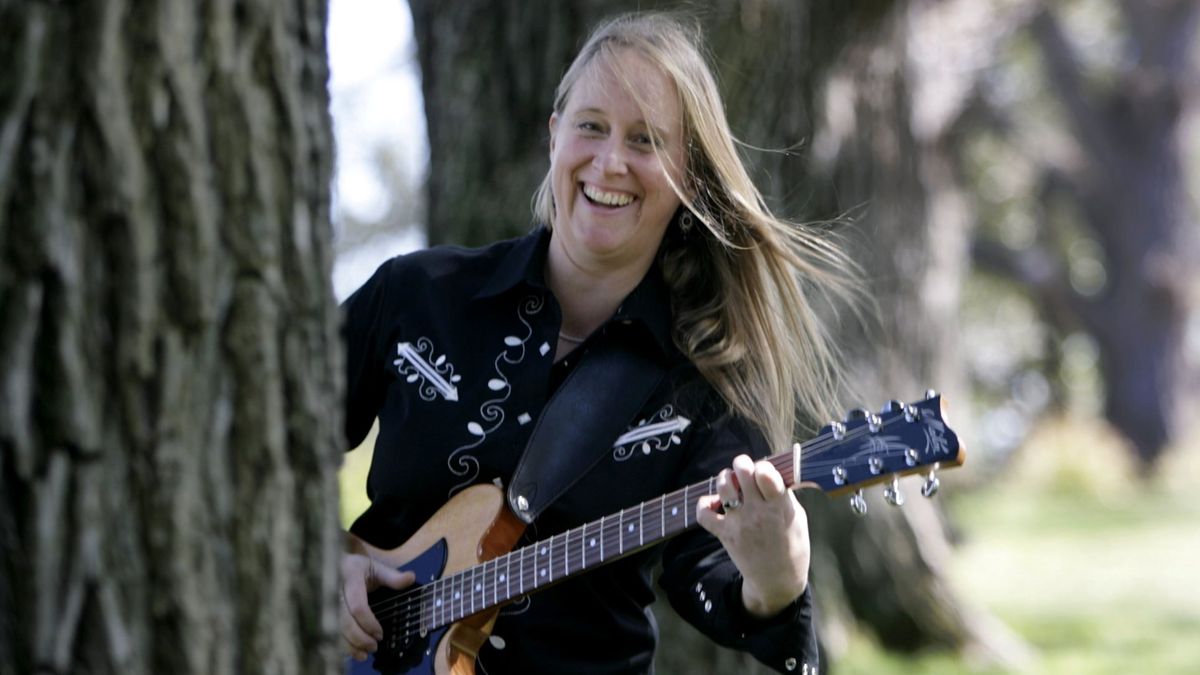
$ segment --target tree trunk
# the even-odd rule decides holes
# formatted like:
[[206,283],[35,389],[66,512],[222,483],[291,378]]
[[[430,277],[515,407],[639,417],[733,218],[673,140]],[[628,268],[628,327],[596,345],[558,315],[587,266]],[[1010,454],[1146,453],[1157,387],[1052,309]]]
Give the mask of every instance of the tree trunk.
[[[872,343],[866,372],[890,369],[871,393],[918,395],[930,381],[958,384],[951,339],[966,247],[963,221],[925,222],[929,199],[922,182],[941,169],[912,138],[904,76],[904,8],[893,3],[772,3],[727,0],[712,4],[701,17],[709,33],[733,129],[751,145],[793,152],[748,152],[754,175],[779,213],[810,219],[834,217],[851,207],[870,204],[859,228],[885,237],[868,264],[871,277],[890,283],[883,306],[886,346]],[[520,8],[415,0],[411,2],[422,67],[432,160],[429,184],[430,240],[475,244],[528,229],[528,199],[548,166],[547,122],[557,81],[595,22],[614,13],[671,4],[633,1],[523,3]],[[854,615],[872,628],[886,645],[911,649],[931,644],[961,649],[991,642],[991,634],[974,621],[942,577],[947,542],[936,512],[929,505],[848,524],[818,496],[805,501],[812,512],[817,599],[827,605],[826,617]],[[656,667],[662,672],[767,672],[750,658],[709,643],[664,606],[656,608],[662,636]],[[830,129],[820,121],[831,69],[845,57],[844,46],[852,42],[854,64],[835,73],[862,99],[850,101],[862,115],[857,127]],[[813,137],[827,138],[823,168]],[[845,632],[828,621],[822,639]],[[860,71],[877,82],[854,81]],[[950,245],[935,254],[934,241]]]
[[[1047,80],[1043,97],[1053,100],[1063,115],[1063,134],[1075,142],[1067,160],[1036,148],[1017,148],[1045,178],[1028,200],[1051,236],[1019,253],[985,241],[976,248],[977,257],[987,268],[1017,280],[1034,298],[1046,322],[1060,334],[1081,329],[1096,341],[1104,387],[1104,416],[1130,443],[1143,474],[1149,475],[1186,418],[1183,407],[1200,372],[1185,356],[1185,328],[1189,315],[1196,311],[1195,289],[1200,285],[1200,237],[1188,195],[1182,131],[1187,109],[1195,107],[1195,36],[1200,24],[1200,6],[1189,0],[1166,0],[1154,3],[1120,2],[1122,39],[1112,41],[1126,50],[1111,67],[1089,65],[1075,48],[1052,3],[1043,3],[1026,30],[1040,52]],[[1087,244],[1098,251],[1093,265],[1103,271],[1102,278],[1081,289],[1071,269],[1077,255],[1059,241]],[[1007,133],[1018,146],[1024,133]],[[996,111],[1006,121],[1008,111]]]
[[341,448],[341,385],[335,309],[329,287],[331,139],[327,108],[323,2],[214,2],[199,7],[173,1],[44,3],[0,0],[0,61],[6,64],[0,88],[0,407],[0,673],[332,673],[336,668],[337,467]]

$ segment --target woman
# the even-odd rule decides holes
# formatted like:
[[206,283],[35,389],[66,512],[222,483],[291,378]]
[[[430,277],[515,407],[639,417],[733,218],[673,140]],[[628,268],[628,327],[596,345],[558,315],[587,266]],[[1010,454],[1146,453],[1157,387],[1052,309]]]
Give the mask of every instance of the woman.
[[595,31],[561,81],[549,122],[551,167],[534,200],[539,228],[529,236],[479,249],[437,248],[390,260],[346,303],[349,386],[347,433],[352,447],[362,440],[377,415],[381,426],[368,484],[373,505],[352,527],[351,550],[343,561],[342,635],[356,659],[374,651],[382,632],[365,599],[368,588],[405,588],[413,577],[373,562],[358,541],[386,550],[398,546],[452,496],[471,484],[509,481],[542,408],[578,362],[599,346],[648,353],[666,372],[636,417],[614,426],[612,450],[542,513],[525,536],[532,542],[717,474],[716,491],[694,502],[697,529],[505,607],[477,659],[479,672],[624,673],[649,671],[657,634],[648,608],[654,597],[649,575],[659,559],[664,567],[659,583],[680,615],[721,644],[745,650],[779,672],[816,672],[817,656],[808,583],[809,543],[805,513],[770,463],[754,460],[789,446],[797,414],[828,420],[826,406],[838,383],[831,342],[814,315],[814,296],[851,291],[842,252],[812,232],[771,215],[737,154],[697,31],[666,15],[644,14],[615,18]]

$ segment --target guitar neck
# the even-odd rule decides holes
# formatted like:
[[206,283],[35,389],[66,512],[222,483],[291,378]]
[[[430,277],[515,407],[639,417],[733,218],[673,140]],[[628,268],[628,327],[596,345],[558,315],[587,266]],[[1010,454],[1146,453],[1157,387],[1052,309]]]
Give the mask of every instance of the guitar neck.
[[[452,623],[471,615],[497,606],[662,542],[696,526],[694,506],[698,497],[716,492],[716,477],[702,481],[523,547],[422,587],[422,623],[429,630]],[[801,447],[797,444],[794,450],[768,458],[789,484],[794,487],[794,468]]]
[[[716,476],[585,524],[421,586],[410,608],[420,612],[419,624],[422,631],[434,630],[660,543],[696,526],[694,508],[699,497],[716,493]],[[956,435],[942,421],[940,396],[933,396],[910,406],[897,403],[878,415],[865,412],[823,428],[817,437],[767,459],[780,473],[789,489],[808,484],[832,496],[920,471],[961,465],[965,457]]]

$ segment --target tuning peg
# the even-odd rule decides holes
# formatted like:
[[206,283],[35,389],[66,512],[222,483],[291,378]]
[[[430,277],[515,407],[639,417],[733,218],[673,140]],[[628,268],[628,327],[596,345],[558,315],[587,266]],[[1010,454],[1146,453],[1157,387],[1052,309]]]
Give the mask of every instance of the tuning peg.
[[939,392],[934,389],[930,388],[931,389],[926,389],[925,394],[925,399],[931,399],[939,396]]
[[868,428],[871,433],[875,433],[879,431],[881,424],[881,420],[879,416],[864,408],[859,408],[848,411],[846,418],[847,423],[863,420],[867,422]]
[[895,413],[904,410],[905,406],[904,402],[894,399],[887,402],[881,409],[881,414]]
[[861,489],[856,491],[851,497],[850,504],[853,511],[857,516],[864,516],[867,512],[867,503]]
[[921,491],[922,496],[926,498],[933,498],[937,493],[940,487],[940,481],[936,474],[936,469],[932,469],[928,474],[922,486]]
[[902,506],[905,500],[898,483],[898,476],[893,475],[891,483],[884,488],[884,497],[886,502],[893,506]]

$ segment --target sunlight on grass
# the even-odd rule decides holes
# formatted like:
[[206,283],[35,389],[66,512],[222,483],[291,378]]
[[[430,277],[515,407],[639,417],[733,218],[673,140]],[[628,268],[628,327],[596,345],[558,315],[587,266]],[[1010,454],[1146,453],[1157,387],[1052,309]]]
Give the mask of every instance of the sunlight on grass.
[[[1040,655],[1031,672],[1053,674],[1179,674],[1200,672],[1200,583],[1200,505],[1193,493],[1200,480],[1200,447],[1179,448],[1166,457],[1155,479],[1138,481],[1120,443],[1091,420],[1069,419],[1042,423],[1001,480],[972,493],[956,495],[948,511],[965,538],[955,555],[953,579],[968,601],[988,609],[1031,644]],[[927,654],[910,658],[881,652],[866,637],[857,637],[848,656],[836,664],[838,674],[959,673],[971,670],[951,654]]]

